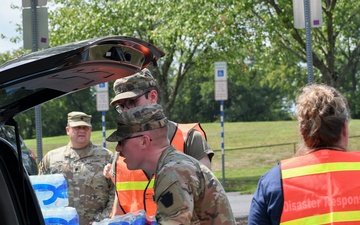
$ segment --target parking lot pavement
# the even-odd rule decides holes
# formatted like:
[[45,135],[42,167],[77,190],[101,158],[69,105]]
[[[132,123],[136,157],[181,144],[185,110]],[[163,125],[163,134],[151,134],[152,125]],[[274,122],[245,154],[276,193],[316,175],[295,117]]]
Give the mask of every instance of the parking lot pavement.
[[250,206],[253,195],[243,195],[238,192],[227,192],[227,195],[231,205],[235,218],[243,218],[248,216],[250,210]]

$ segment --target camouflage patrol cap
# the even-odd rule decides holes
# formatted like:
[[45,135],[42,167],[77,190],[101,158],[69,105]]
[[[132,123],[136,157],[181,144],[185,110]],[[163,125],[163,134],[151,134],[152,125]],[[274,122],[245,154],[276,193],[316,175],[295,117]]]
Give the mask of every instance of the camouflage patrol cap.
[[157,87],[157,83],[155,78],[152,75],[150,71],[146,68],[144,68],[144,69],[137,73],[133,75],[123,78],[117,79],[114,84],[113,88],[116,96],[114,98],[111,102],[110,105],[112,106],[118,101],[122,99],[134,98],[139,96],[143,94],[149,90],[154,87]]
[[167,125],[168,121],[166,117],[163,112],[161,105],[155,104],[148,104],[150,105],[145,105],[132,108],[123,112],[123,113],[117,115],[117,123],[118,127],[116,131],[111,134],[106,140],[110,142],[115,142],[120,141],[130,136],[134,133],[145,131],[152,130],[164,127]]
[[91,122],[91,115],[88,115],[82,112],[73,111],[73,112],[68,113],[68,124],[70,127],[85,126],[92,127]]

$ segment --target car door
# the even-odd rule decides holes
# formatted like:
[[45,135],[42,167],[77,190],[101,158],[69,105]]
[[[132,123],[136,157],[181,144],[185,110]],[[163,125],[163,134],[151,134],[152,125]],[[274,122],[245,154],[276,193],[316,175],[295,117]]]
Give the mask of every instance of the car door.
[[40,225],[45,224],[40,209],[38,202],[27,175],[23,169],[23,165],[19,161],[16,152],[11,144],[6,140],[0,137],[0,185],[1,189],[0,194],[0,212],[1,224],[6,225],[22,225],[29,224],[33,225],[37,224]]

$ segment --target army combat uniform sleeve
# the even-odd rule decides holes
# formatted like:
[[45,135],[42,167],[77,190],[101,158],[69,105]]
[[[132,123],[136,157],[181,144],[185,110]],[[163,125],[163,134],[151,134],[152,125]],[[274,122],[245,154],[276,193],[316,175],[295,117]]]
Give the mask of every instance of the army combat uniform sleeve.
[[61,173],[60,168],[56,165],[60,164],[63,159],[63,154],[58,154],[61,153],[67,147],[65,146],[64,146],[57,149],[49,151],[42,159],[39,164],[38,167],[38,171],[39,169],[38,175],[54,174]]
[[111,176],[115,177],[116,173],[116,164],[118,159],[120,155],[120,153],[118,152],[116,152],[112,161],[111,170],[109,172]]
[[180,174],[175,171],[169,171],[164,174],[157,177],[157,185],[155,191],[155,201],[157,205],[157,212],[156,217],[159,224],[189,224],[193,217],[194,207],[194,203],[193,201],[194,195],[193,191],[197,191],[199,189],[195,187],[195,190],[189,190],[189,186],[187,184],[187,180],[189,181],[190,176],[196,174],[192,174],[188,171],[184,171]]
[[107,182],[110,188],[108,189],[110,190],[105,190],[108,192],[109,196],[109,201],[108,201],[105,209],[94,217],[95,220],[98,221],[102,220],[106,218],[109,218],[112,211],[113,203],[114,203],[115,191],[115,186],[111,180],[107,178]]
[[156,175],[155,186],[155,194],[154,198],[157,205],[157,209],[156,218],[159,225],[186,224],[211,224],[234,225],[236,224],[230,205],[225,192],[221,184],[214,175],[207,167],[190,157],[173,149],[167,149],[162,154]]
[[47,164],[47,156],[46,154],[40,162],[38,166],[38,175],[41,175],[48,174],[48,169],[46,168],[49,168]]
[[[114,200],[115,192],[115,186],[111,179],[103,177],[103,176],[99,174],[96,176],[100,176],[105,179],[107,186],[108,187],[103,188],[102,192],[106,192],[106,196],[108,196],[108,200],[105,206],[102,211],[98,212],[94,217],[95,220],[98,221],[102,220],[106,218],[109,218],[111,213]],[[104,163],[101,168],[108,163],[110,163],[114,160],[114,156],[112,152],[106,149],[106,150],[109,154],[110,157]]]

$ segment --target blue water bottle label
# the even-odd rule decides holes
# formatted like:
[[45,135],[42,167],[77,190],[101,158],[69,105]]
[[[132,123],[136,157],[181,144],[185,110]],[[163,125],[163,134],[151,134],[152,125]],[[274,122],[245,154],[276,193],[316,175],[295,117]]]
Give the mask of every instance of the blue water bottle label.
[[52,192],[52,196],[46,199],[42,199],[41,201],[42,201],[44,205],[49,205],[53,203],[59,198],[63,199],[67,199],[68,198],[68,194],[66,190],[67,186],[66,180],[64,180],[62,184],[60,186],[56,187],[54,185],[48,184],[34,184],[33,187],[36,192],[44,192],[48,191]]
[[30,176],[30,180],[34,189],[35,193],[37,197],[41,208],[64,207],[68,206],[69,202],[68,197],[67,183],[65,178],[63,174],[52,174],[50,175],[46,175]]

